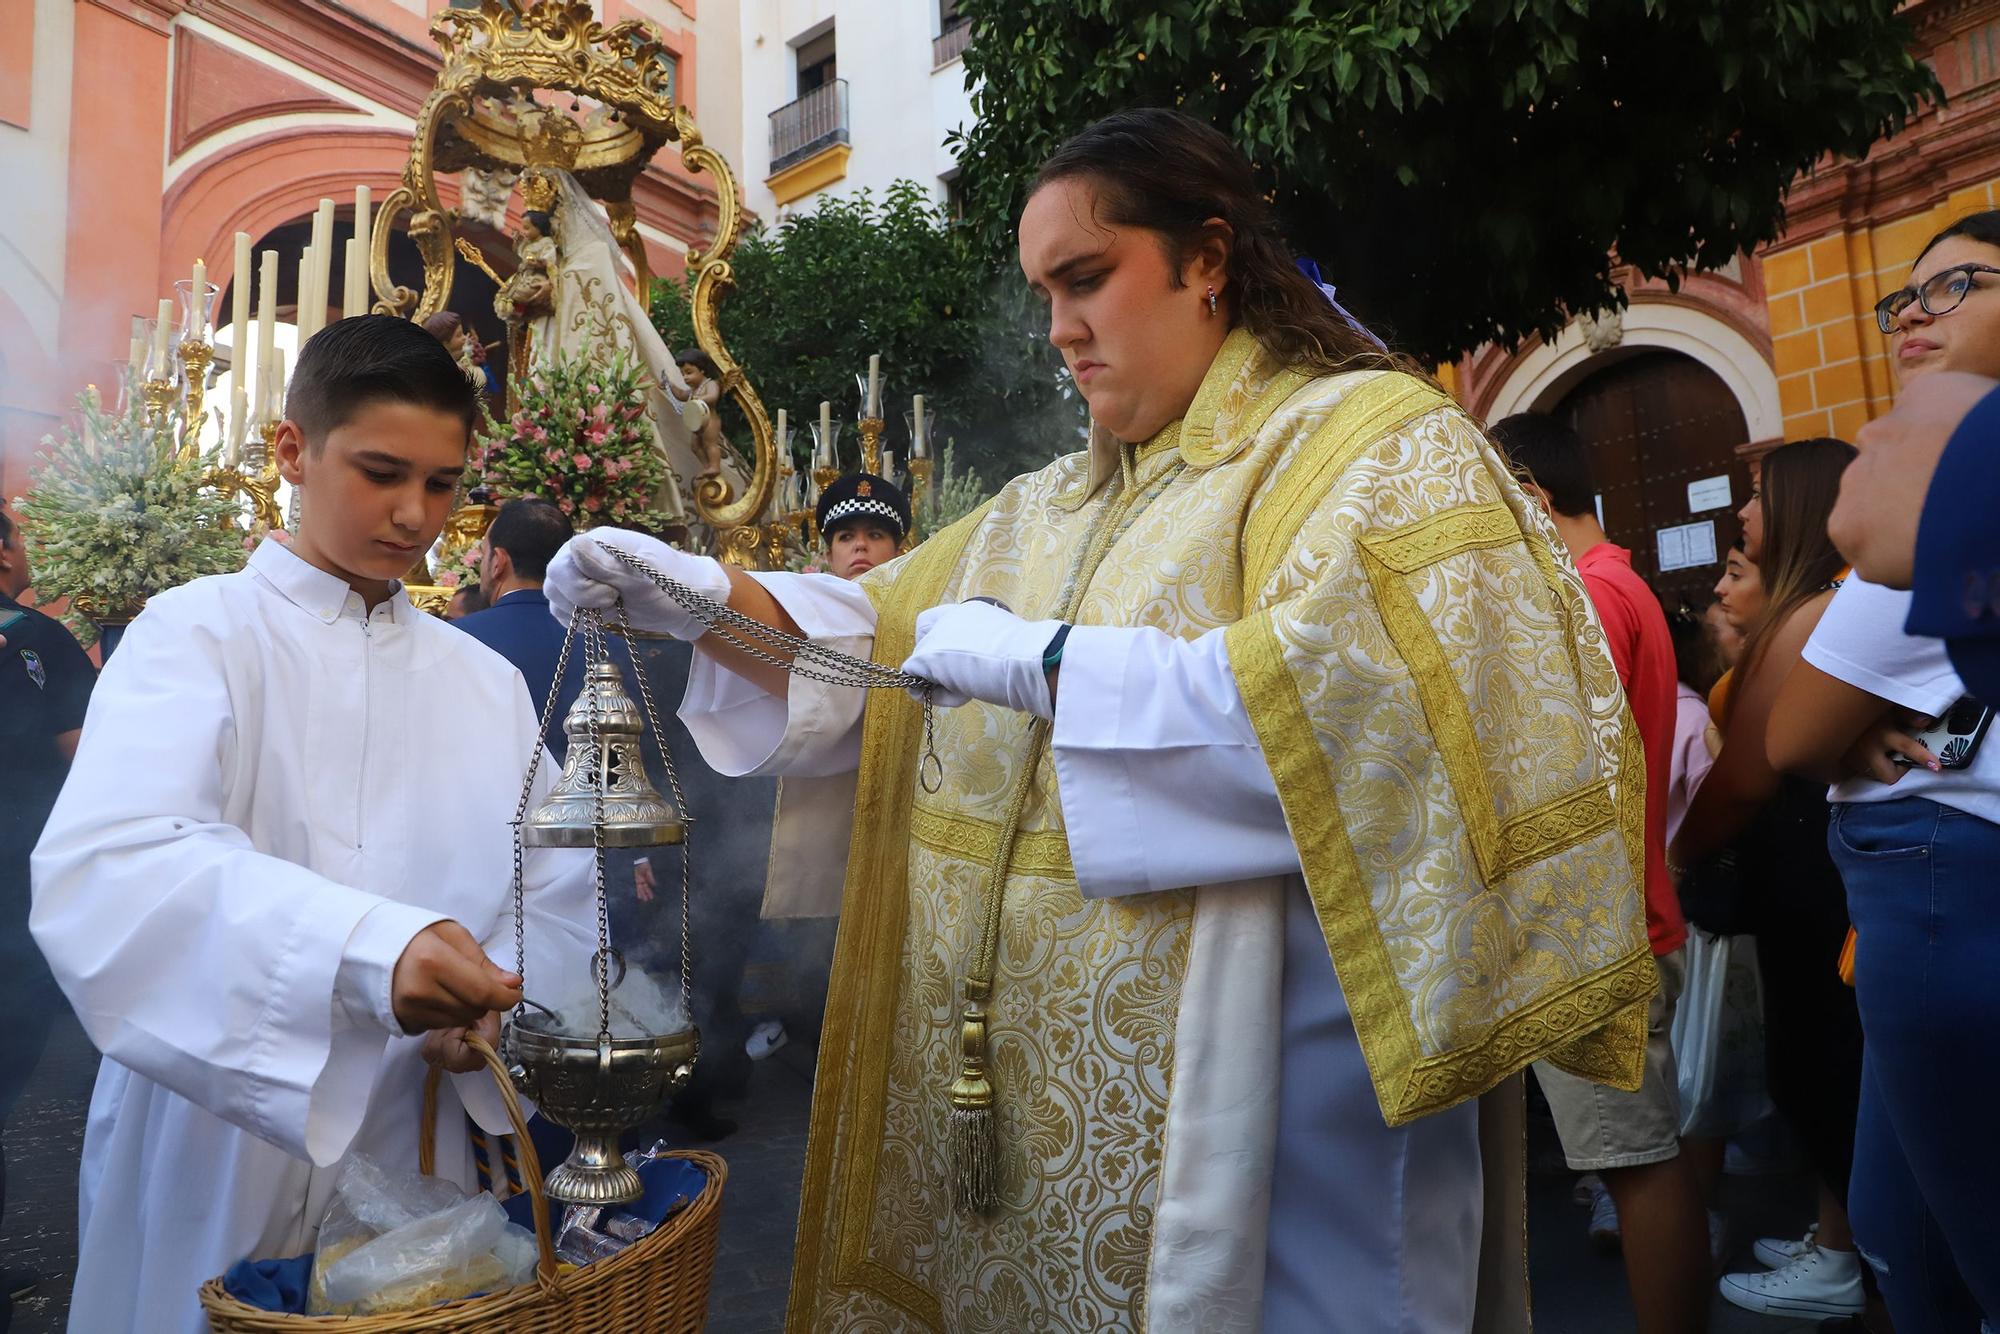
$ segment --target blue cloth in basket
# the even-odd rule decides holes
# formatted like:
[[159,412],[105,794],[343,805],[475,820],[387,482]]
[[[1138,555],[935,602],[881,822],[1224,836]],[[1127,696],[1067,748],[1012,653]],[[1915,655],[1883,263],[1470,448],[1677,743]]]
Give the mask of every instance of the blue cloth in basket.
[[[614,1211],[644,1219],[655,1227],[699,1196],[707,1183],[705,1171],[685,1158],[642,1158],[635,1168],[641,1180],[643,1193],[639,1199]],[[531,1233],[534,1229],[531,1196],[524,1193],[508,1197],[501,1205],[511,1220]],[[560,1228],[562,1214],[561,1205],[554,1205],[551,1224]]]
[[243,1260],[232,1266],[223,1279],[223,1286],[229,1296],[247,1305],[275,1313],[304,1314],[314,1255],[308,1254],[285,1259]]
[[642,1183],[643,1192],[640,1199],[622,1207],[622,1212],[644,1219],[656,1227],[668,1217],[694,1200],[707,1185],[706,1171],[685,1158],[644,1158],[635,1166]]

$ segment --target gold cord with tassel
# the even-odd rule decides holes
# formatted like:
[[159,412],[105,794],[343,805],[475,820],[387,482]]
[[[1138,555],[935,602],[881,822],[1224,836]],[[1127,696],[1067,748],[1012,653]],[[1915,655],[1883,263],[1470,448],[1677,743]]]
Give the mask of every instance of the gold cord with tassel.
[[968,980],[962,1019],[961,1071],[950,1091],[949,1127],[955,1172],[954,1202],[959,1211],[975,1213],[987,1211],[997,1201],[999,1148],[993,1086],[987,1074],[986,988]]
[[[1030,725],[1027,752],[1017,774],[1006,815],[989,867],[982,904],[980,934],[964,985],[959,1073],[950,1088],[948,1126],[953,1169],[955,1206],[962,1212],[979,1214],[998,1203],[1001,1160],[987,1008],[996,976],[1007,871],[1036,772],[1046,751],[1052,724],[1037,716]],[[1074,621],[1091,577],[1142,495],[1133,469],[1133,450],[1121,451],[1122,492],[1106,505],[1062,594],[1063,620]],[[1178,463],[1148,489],[1155,490],[1181,469]]]

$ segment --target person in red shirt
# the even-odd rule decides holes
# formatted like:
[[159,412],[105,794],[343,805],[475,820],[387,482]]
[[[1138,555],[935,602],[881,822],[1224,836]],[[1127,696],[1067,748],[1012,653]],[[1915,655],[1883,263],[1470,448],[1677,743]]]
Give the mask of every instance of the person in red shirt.
[[1587,447],[1570,425],[1543,414],[1520,414],[1490,425],[1489,432],[1569,549],[1600,621],[1641,740],[1645,761],[1645,896],[1650,942],[1660,974],[1660,987],[1650,1011],[1647,1062],[1642,1088],[1631,1094],[1596,1085],[1545,1064],[1535,1066],[1571,1167],[1599,1174],[1615,1208],[1615,1221],[1593,1218],[1593,1236],[1620,1233],[1639,1334],[1677,1334],[1705,1329],[1710,1260],[1707,1218],[1692,1162],[1680,1153],[1678,1079],[1669,1035],[1684,974],[1685,925],[1667,863],[1665,832],[1678,678],[1671,634],[1657,596],[1632,568],[1630,552],[1608,541],[1598,515]]

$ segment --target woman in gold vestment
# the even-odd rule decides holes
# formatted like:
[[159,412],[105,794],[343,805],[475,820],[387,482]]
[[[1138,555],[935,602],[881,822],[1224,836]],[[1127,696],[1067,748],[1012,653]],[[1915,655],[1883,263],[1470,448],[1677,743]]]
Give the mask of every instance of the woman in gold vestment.
[[[1290,262],[1246,160],[1214,130],[1173,111],[1136,111],[1100,121],[1059,150],[1035,183],[1020,223],[1020,262],[1095,423],[1088,448],[1008,484],[989,506],[861,580],[742,572],[615,530],[573,542],[550,569],[557,614],[622,598],[638,623],[699,645],[682,717],[718,770],[788,774],[784,817],[850,812],[852,832],[806,1170],[789,1326],[794,1331],[1248,1330],[1415,1334],[1524,1326],[1515,1132],[1482,1139],[1480,1094],[1520,1095],[1510,1077],[1534,1059],[1636,1087],[1653,974],[1639,895],[1643,768],[1608,654],[1573,567],[1476,426],[1432,383],[1383,351]],[[614,555],[621,551],[768,624],[935,681],[937,774],[914,700],[785,675],[707,625]]]

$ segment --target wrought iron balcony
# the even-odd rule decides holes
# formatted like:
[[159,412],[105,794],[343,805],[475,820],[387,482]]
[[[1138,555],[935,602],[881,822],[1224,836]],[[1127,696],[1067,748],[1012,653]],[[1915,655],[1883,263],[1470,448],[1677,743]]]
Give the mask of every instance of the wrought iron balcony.
[[959,17],[938,36],[934,38],[933,47],[934,69],[942,67],[960,56],[968,44],[971,31],[970,21]]
[[836,79],[807,93],[770,114],[771,157],[770,172],[776,173],[833,145],[849,143],[849,105],[847,80]]

